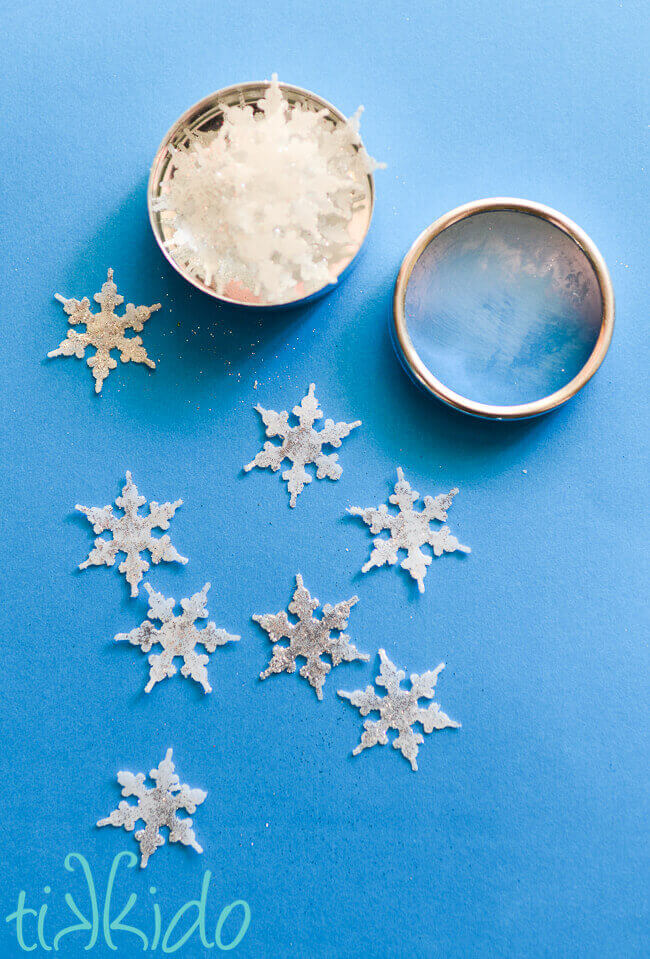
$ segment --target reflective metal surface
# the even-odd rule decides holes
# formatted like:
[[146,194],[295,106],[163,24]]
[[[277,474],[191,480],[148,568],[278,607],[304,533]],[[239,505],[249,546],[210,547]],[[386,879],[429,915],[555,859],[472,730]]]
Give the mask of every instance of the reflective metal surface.
[[443,401],[464,412],[492,419],[515,419],[538,415],[564,403],[588,381],[605,357],[612,335],[614,320],[614,298],[607,267],[593,243],[578,226],[558,212],[539,204],[505,197],[476,201],[449,212],[421,234],[403,261],[394,295],[394,338],[399,355],[415,380]]
[[[179,148],[187,144],[189,131],[209,132],[218,130],[223,122],[222,106],[255,105],[264,95],[270,84],[266,81],[240,84],[221,89],[192,106],[178,119],[165,136],[155,156],[149,177],[147,198],[150,222],[156,240],[163,254],[172,266],[191,284],[219,301],[242,306],[270,309],[307,303],[334,289],[337,284],[327,284],[306,296],[297,291],[293,298],[259,303],[251,292],[244,289],[231,297],[220,294],[197,278],[186,268],[175,260],[165,243],[173,231],[170,225],[171,213],[154,211],[154,201],[159,195],[162,184],[173,176],[173,164],[169,147]],[[349,228],[353,251],[346,259],[333,266],[339,282],[348,271],[362,246],[370,226],[374,204],[374,182],[372,174],[368,174],[366,194],[354,212]],[[327,110],[334,126],[346,122],[345,116],[328,102],[307,90],[280,82],[280,88],[290,104],[301,102],[315,110]]]

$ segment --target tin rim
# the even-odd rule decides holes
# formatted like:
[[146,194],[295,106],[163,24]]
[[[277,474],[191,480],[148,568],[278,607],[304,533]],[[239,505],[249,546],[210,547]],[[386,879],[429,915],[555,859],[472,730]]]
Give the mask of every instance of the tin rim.
[[[578,392],[596,372],[606,355],[613,334],[615,310],[613,287],[605,261],[590,237],[575,223],[563,214],[541,203],[508,197],[497,197],[478,200],[457,207],[442,216],[420,234],[404,258],[396,282],[393,301],[393,319],[396,342],[409,370],[420,384],[448,405],[463,412],[488,419],[503,420],[518,419],[537,416],[563,404]],[[407,332],[405,317],[405,298],[409,280],[418,259],[432,240],[450,226],[476,213],[510,211],[531,214],[548,221],[569,236],[585,254],[593,269],[600,289],[602,305],[601,324],[597,341],[587,361],[575,377],[557,391],[532,402],[514,405],[500,405],[480,403],[453,391],[432,374],[417,352]]]
[[[260,99],[272,83],[266,80],[234,84],[220,89],[193,104],[171,126],[160,143],[151,166],[147,189],[147,203],[150,225],[158,246],[168,263],[190,284],[220,302],[244,308],[265,310],[286,307],[309,302],[333,290],[355,262],[366,240],[373,217],[375,196],[374,179],[372,172],[367,173],[368,189],[368,206],[366,223],[356,251],[337,275],[337,282],[329,283],[306,295],[271,303],[252,303],[231,298],[219,293],[196,277],[173,257],[166,245],[160,215],[153,206],[170,162],[169,146],[180,138],[185,130],[194,130],[221,112],[221,104],[236,96],[243,98],[248,105]],[[290,103],[303,102],[328,111],[337,123],[347,123],[347,117],[331,103],[305,88],[280,82],[279,87]]]

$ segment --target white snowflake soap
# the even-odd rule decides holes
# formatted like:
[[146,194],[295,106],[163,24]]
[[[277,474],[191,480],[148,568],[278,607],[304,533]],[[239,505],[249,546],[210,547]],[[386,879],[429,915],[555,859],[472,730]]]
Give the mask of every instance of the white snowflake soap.
[[460,724],[449,718],[434,701],[426,707],[420,707],[419,698],[433,700],[438,675],[444,668],[443,662],[434,670],[410,676],[411,687],[407,690],[400,686],[406,675],[405,671],[396,668],[384,651],[380,649],[380,673],[374,684],[386,688],[386,696],[381,696],[370,686],[352,693],[338,691],[339,696],[349,700],[365,717],[371,712],[378,712],[381,717],[377,720],[366,719],[359,745],[353,751],[353,755],[357,755],[365,749],[388,743],[388,729],[395,729],[399,734],[392,741],[393,748],[398,749],[410,763],[413,770],[418,771],[417,758],[420,744],[425,740],[420,732],[411,728],[416,724],[421,725],[425,733],[429,734],[436,730],[447,728],[460,728]]
[[[314,616],[320,601],[312,597],[304,585],[302,577],[299,573],[296,577],[296,589],[287,610],[297,618],[297,622],[292,622],[285,611],[274,614],[253,615],[252,619],[266,631],[274,644],[272,659],[267,668],[259,675],[262,680],[281,672],[295,672],[297,657],[306,660],[299,672],[313,687],[319,700],[323,698],[322,688],[330,670],[341,663],[357,660],[368,661],[370,657],[359,652],[343,631],[347,626],[351,608],[359,601],[356,596],[335,605],[325,604],[320,620]],[[281,645],[278,640],[288,639],[288,645]],[[332,663],[322,659],[323,655],[328,656]]]
[[[197,644],[203,646],[208,653],[214,653],[217,647],[241,639],[236,635],[231,635],[211,621],[200,631],[195,622],[208,617],[206,605],[210,583],[206,583],[201,591],[180,602],[182,614],[174,615],[175,599],[168,599],[145,582],[149,605],[148,619],[128,633],[120,633],[115,636],[115,641],[128,641],[131,645],[138,646],[146,653],[154,646],[161,646],[163,651],[158,654],[152,653],[149,657],[150,673],[145,692],[149,693],[153,686],[176,673],[175,658],[182,658],[181,675],[192,679],[202,687],[205,693],[211,693],[206,666],[209,661],[209,656],[196,650]],[[162,624],[157,628],[150,620],[157,620]]]
[[262,418],[268,437],[278,437],[281,442],[279,446],[266,441],[263,448],[250,463],[243,467],[246,473],[254,468],[268,468],[275,472],[280,469],[284,460],[291,461],[291,467],[282,473],[282,478],[287,483],[291,508],[296,506],[297,498],[307,484],[311,483],[312,477],[304,468],[312,463],[316,468],[316,479],[328,478],[337,481],[343,473],[338,461],[338,453],[324,453],[323,446],[340,447],[343,439],[362,424],[359,420],[349,424],[326,419],[323,429],[319,431],[314,428],[314,423],[324,416],[315,395],[315,386],[312,382],[307,393],[292,412],[298,420],[298,425],[289,425],[289,415],[286,410],[279,413],[256,404],[255,408]]
[[177,552],[168,535],[154,537],[152,531],[156,528],[167,530],[171,519],[183,500],[160,504],[151,500],[148,514],[140,514],[139,508],[146,503],[146,498],[139,495],[137,487],[132,480],[131,473],[127,471],[125,485],[120,496],[116,498],[115,505],[124,512],[122,516],[115,516],[112,504],[101,508],[76,505],[76,509],[86,516],[96,534],[110,532],[113,536],[109,541],[98,535],[87,559],[78,568],[83,570],[91,566],[105,565],[112,567],[119,552],[127,555],[118,567],[130,585],[132,598],[138,595],[138,586],[150,564],[141,556],[141,552],[148,552],[153,563],[157,564],[162,561],[186,564],[188,560]]
[[127,797],[134,796],[138,802],[134,805],[123,800],[109,816],[98,821],[97,827],[109,826],[121,827],[128,831],[133,831],[138,820],[145,823],[145,828],[135,832],[134,837],[140,847],[142,868],[146,867],[149,859],[157,849],[165,844],[165,839],[159,829],[167,828],[169,842],[191,846],[198,854],[203,851],[196,838],[191,817],[179,818],[177,814],[180,809],[192,815],[207,796],[206,792],[180,783],[172,758],[173,749],[168,749],[165,757],[158,766],[150,771],[149,776],[156,785],[152,788],[145,786],[145,775],[141,773],[136,774],[126,771],[118,772],[117,779],[122,788],[122,796]]
[[99,313],[91,313],[89,300],[86,296],[80,301],[57,294],[55,298],[61,302],[72,326],[85,325],[86,329],[82,332],[76,329],[69,329],[66,337],[57,348],[47,354],[49,358],[61,356],[74,356],[84,359],[86,349],[92,347],[96,352],[86,360],[95,380],[95,393],[101,393],[103,382],[118,364],[111,351],[118,349],[122,363],[141,363],[153,369],[156,365],[147,355],[140,336],[126,337],[126,331],[141,332],[145,323],[153,312],[162,308],[160,303],[149,306],[138,306],[128,303],[121,317],[114,310],[124,302],[124,297],[118,294],[116,285],[113,280],[113,270],[109,268],[106,282],[102,286],[101,292],[93,296],[101,308]]
[[286,302],[306,296],[337,280],[337,270],[357,252],[350,228],[357,206],[368,201],[368,174],[380,166],[367,155],[359,135],[360,110],[346,122],[334,123],[328,109],[317,110],[298,98],[287,99],[275,75],[257,104],[220,105],[224,120],[217,130],[188,132],[185,144],[170,150],[173,173],[163,184],[155,208],[167,217],[170,236],[165,243],[174,259],[220,296],[265,305]]
[[436,557],[455,551],[471,552],[471,548],[461,544],[446,525],[436,528],[430,527],[433,521],[444,522],[458,489],[454,488],[447,494],[442,494],[435,497],[425,496],[423,509],[417,510],[413,507],[419,498],[419,493],[413,490],[405,478],[402,468],[397,468],[398,480],[388,502],[398,507],[398,513],[391,512],[386,504],[368,508],[351,507],[347,511],[354,516],[359,516],[375,535],[387,530],[388,537],[378,536],[373,542],[373,549],[369,559],[361,569],[365,574],[372,568],[386,564],[393,565],[397,562],[399,550],[405,550],[407,554],[400,566],[409,572],[412,578],[416,580],[419,592],[424,593],[424,579],[433,557],[422,551],[422,546],[429,545]]

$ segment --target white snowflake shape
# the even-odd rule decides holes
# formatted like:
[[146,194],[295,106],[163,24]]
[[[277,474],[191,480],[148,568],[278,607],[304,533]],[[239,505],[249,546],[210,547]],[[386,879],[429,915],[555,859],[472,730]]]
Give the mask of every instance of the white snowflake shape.
[[418,705],[419,698],[433,699],[437,677],[444,667],[443,662],[434,670],[421,675],[410,674],[411,688],[407,691],[399,686],[406,675],[403,670],[398,670],[387,656],[384,650],[380,649],[380,674],[375,680],[376,685],[385,687],[388,695],[380,697],[370,685],[364,691],[358,690],[352,693],[338,691],[339,696],[348,700],[366,717],[370,711],[380,712],[380,720],[366,720],[360,743],[353,751],[353,755],[378,744],[384,745],[388,743],[387,731],[391,728],[399,732],[392,744],[410,763],[415,772],[418,768],[416,759],[419,749],[419,744],[425,741],[421,733],[413,731],[412,726],[419,722],[427,733],[448,727],[460,728],[460,724],[449,718],[434,701],[425,708]]
[[97,821],[97,827],[108,826],[123,827],[128,831],[133,831],[137,821],[142,821],[147,825],[135,833],[135,838],[140,846],[142,868],[146,867],[148,860],[157,848],[165,844],[164,836],[159,831],[162,826],[169,829],[169,843],[180,842],[193,848],[200,854],[203,850],[196,840],[191,817],[179,819],[176,814],[180,809],[194,815],[197,806],[203,803],[207,795],[203,790],[180,784],[172,758],[172,749],[168,749],[166,755],[157,768],[151,770],[149,776],[156,784],[154,788],[146,788],[145,775],[141,773],[135,775],[127,771],[118,772],[117,779],[122,788],[122,796],[137,796],[137,805],[132,805],[122,800],[107,818]]
[[169,521],[183,500],[160,504],[151,500],[148,516],[139,514],[138,509],[147,502],[145,497],[140,496],[129,471],[126,471],[126,484],[115,501],[116,506],[123,510],[123,516],[114,516],[111,505],[101,508],[76,505],[75,509],[85,514],[97,535],[110,530],[113,536],[112,540],[106,540],[99,536],[94,540],[94,547],[85,561],[79,565],[79,569],[100,565],[113,566],[118,551],[126,554],[126,559],[119,564],[119,572],[124,573],[131,588],[131,597],[138,596],[138,585],[146,571],[150,568],[149,563],[140,556],[141,552],[148,551],[153,563],[177,561],[183,564],[188,562],[187,558],[180,556],[172,544],[168,535],[156,538],[151,534],[154,528],[165,530],[169,528]]
[[[185,677],[190,677],[202,686],[205,693],[211,692],[206,666],[210,656],[197,653],[195,646],[200,643],[210,654],[218,647],[241,638],[217,627],[211,620],[203,630],[198,630],[195,624],[197,619],[205,619],[208,615],[206,604],[210,583],[206,583],[202,590],[189,598],[181,600],[182,614],[174,615],[175,599],[168,599],[145,583],[149,599],[148,619],[128,633],[120,633],[115,636],[115,641],[126,641],[148,653],[155,644],[162,646],[162,653],[149,655],[150,671],[149,680],[144,690],[148,694],[155,684],[175,674],[177,669],[173,662],[175,657],[183,657],[184,663],[180,673]],[[163,624],[159,629],[148,620],[158,620]]]
[[243,468],[247,472],[255,467],[268,468],[277,473],[285,459],[291,460],[292,466],[282,474],[290,494],[290,506],[295,507],[297,499],[305,485],[312,481],[312,476],[304,469],[307,464],[313,464],[317,467],[316,475],[318,479],[328,478],[337,481],[343,472],[336,453],[325,454],[321,448],[326,445],[339,448],[343,439],[354,429],[361,425],[361,420],[350,424],[326,419],[323,429],[319,432],[313,428],[314,422],[324,416],[314,393],[315,385],[311,384],[308,392],[299,405],[293,408],[293,414],[299,419],[299,426],[288,426],[289,414],[285,411],[278,413],[256,405],[255,409],[259,412],[266,428],[266,435],[270,437],[279,436],[283,443],[279,446],[266,441],[262,450],[256,455],[255,459]]
[[[321,620],[314,618],[312,613],[319,607],[319,601],[312,597],[303,584],[303,578],[299,573],[296,577],[296,590],[287,609],[299,619],[297,623],[291,622],[284,610],[276,614],[253,615],[252,619],[259,624],[269,635],[269,639],[275,643],[284,638],[289,640],[289,646],[274,645],[272,659],[267,669],[260,674],[260,679],[266,679],[269,675],[286,671],[290,673],[295,672],[297,656],[307,660],[299,672],[315,690],[319,701],[323,698],[322,689],[327,675],[333,667],[343,662],[358,660],[369,661],[369,656],[360,653],[342,631],[346,628],[352,606],[358,602],[358,596],[332,606],[328,604],[323,606]],[[324,654],[331,658],[332,665],[320,658]],[[331,631],[338,632],[339,636],[333,636]]]
[[435,497],[424,496],[424,509],[417,511],[413,508],[419,497],[404,477],[403,469],[397,468],[398,480],[389,499],[390,503],[399,507],[398,514],[390,513],[385,503],[376,508],[366,508],[350,507],[347,512],[355,516],[360,516],[374,535],[387,529],[390,538],[378,537],[373,542],[373,549],[369,559],[362,568],[363,573],[385,564],[394,565],[398,558],[398,549],[407,550],[407,555],[400,565],[417,581],[419,592],[424,593],[424,578],[433,558],[420,548],[426,544],[432,547],[434,555],[438,557],[458,550],[467,553],[471,552],[470,547],[462,546],[446,525],[434,530],[429,526],[433,520],[445,521],[454,496],[459,492],[455,487],[447,494],[442,494]]
[[114,309],[124,302],[124,297],[118,294],[113,278],[113,270],[109,269],[100,293],[95,293],[94,298],[101,308],[99,313],[93,314],[90,310],[90,300],[85,296],[81,301],[58,294],[54,297],[62,303],[71,325],[85,324],[86,332],[69,329],[66,337],[55,350],[49,352],[47,357],[71,356],[84,359],[86,347],[94,347],[96,352],[87,358],[87,365],[91,368],[95,383],[95,393],[101,393],[103,382],[117,365],[117,361],[111,354],[111,350],[118,349],[122,363],[142,363],[153,369],[156,365],[147,355],[140,336],[126,337],[126,331],[130,329],[139,333],[153,312],[162,308],[160,303],[147,307],[127,303],[124,315],[118,316]]

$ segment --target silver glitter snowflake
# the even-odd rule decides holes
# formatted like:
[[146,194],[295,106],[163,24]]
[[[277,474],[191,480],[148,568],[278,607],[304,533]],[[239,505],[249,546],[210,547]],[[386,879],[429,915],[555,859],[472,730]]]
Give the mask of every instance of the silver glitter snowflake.
[[153,500],[149,505],[149,514],[141,515],[137,510],[146,503],[145,497],[140,496],[129,471],[121,495],[116,498],[115,505],[124,511],[122,516],[115,516],[111,505],[101,508],[76,505],[76,509],[86,515],[96,534],[111,531],[113,538],[108,541],[99,536],[94,540],[94,547],[85,561],[79,565],[79,569],[100,565],[113,566],[118,552],[126,553],[126,559],[119,564],[119,571],[124,574],[131,587],[131,597],[138,596],[138,585],[150,564],[139,555],[144,551],[149,552],[152,563],[176,561],[185,564],[188,560],[178,554],[167,535],[157,538],[152,535],[153,528],[169,529],[169,521],[182,503],[180,499],[172,503],[159,504]]
[[400,565],[417,581],[419,592],[424,593],[424,579],[433,558],[420,548],[424,545],[430,545],[435,556],[456,551],[471,552],[470,548],[460,544],[456,537],[451,534],[447,526],[431,529],[431,521],[445,521],[454,496],[459,492],[457,488],[435,497],[424,496],[424,509],[418,511],[413,508],[419,497],[404,477],[403,469],[397,468],[398,480],[388,501],[399,508],[398,514],[389,512],[387,505],[383,504],[376,508],[365,508],[352,507],[347,510],[352,515],[361,517],[375,535],[385,530],[389,532],[389,538],[379,537],[373,541],[373,549],[369,559],[362,568],[362,572],[367,572],[372,568],[386,564],[393,565],[397,562],[399,549],[407,550],[407,555]]
[[[302,577],[299,573],[296,577],[296,590],[287,609],[299,619],[297,623],[291,622],[285,611],[275,614],[256,615],[252,617],[269,635],[270,640],[275,643],[270,664],[259,676],[262,680],[273,674],[285,671],[291,673],[296,671],[296,660],[299,656],[307,661],[299,671],[315,690],[319,701],[323,698],[322,689],[327,675],[333,667],[343,662],[358,660],[369,661],[369,656],[360,653],[342,631],[347,627],[351,609],[359,600],[356,596],[332,606],[328,604],[323,606],[321,620],[314,618],[313,614],[320,604],[304,586]],[[283,646],[277,642],[282,639],[289,639],[289,646]],[[329,656],[332,664],[321,659],[322,654]],[[332,632],[340,634],[335,637]]]
[[145,787],[145,776],[142,772],[136,775],[126,771],[118,772],[117,779],[122,788],[122,796],[135,796],[138,800],[136,806],[121,800],[117,809],[112,811],[109,816],[96,822],[99,827],[107,826],[122,827],[128,831],[134,831],[136,822],[143,821],[146,826],[133,834],[140,847],[142,868],[146,867],[149,858],[159,847],[165,844],[165,838],[160,832],[160,827],[166,827],[169,831],[168,839],[170,843],[180,842],[193,848],[200,854],[203,850],[196,840],[191,817],[179,819],[176,814],[180,809],[194,815],[197,806],[203,803],[207,795],[203,790],[180,784],[172,758],[172,749],[168,749],[166,755],[157,768],[151,770],[149,776],[156,783],[154,788]]
[[[181,657],[184,661],[180,673],[185,677],[189,677],[201,685],[205,693],[211,692],[206,666],[210,656],[196,652],[196,645],[200,644],[211,654],[217,647],[241,638],[236,635],[231,635],[210,621],[202,631],[196,628],[196,620],[208,618],[206,604],[210,583],[206,583],[202,590],[189,598],[181,600],[182,614],[174,615],[175,599],[167,599],[145,582],[144,587],[148,591],[149,619],[128,633],[120,633],[115,636],[115,641],[127,641],[135,646],[140,646],[143,652],[148,653],[154,645],[161,645],[163,652],[149,656],[150,673],[145,692],[149,692],[155,684],[175,674],[177,669],[173,662],[175,657]],[[158,620],[162,624],[159,629],[149,620]]]
[[114,310],[124,302],[124,297],[118,294],[113,278],[113,270],[109,268],[106,281],[102,286],[101,292],[94,295],[94,299],[101,307],[100,312],[93,314],[90,309],[90,301],[86,296],[80,301],[57,294],[55,298],[61,302],[72,326],[82,324],[86,326],[85,332],[69,329],[66,337],[57,348],[47,353],[48,357],[67,356],[85,357],[86,348],[95,347],[95,353],[87,358],[87,365],[91,368],[95,383],[95,393],[101,393],[103,382],[117,365],[117,361],[111,354],[111,350],[118,349],[122,363],[132,362],[144,364],[150,368],[155,368],[155,363],[148,357],[140,336],[126,337],[126,330],[141,332],[145,323],[153,312],[162,308],[160,303],[149,306],[138,306],[128,303],[122,316],[116,314]]
[[402,754],[410,763],[415,772],[418,768],[416,759],[419,749],[419,744],[425,741],[422,734],[411,729],[415,723],[421,724],[425,733],[449,727],[459,728],[460,724],[451,719],[442,711],[437,703],[433,702],[425,708],[418,705],[419,698],[433,699],[437,678],[444,666],[443,662],[434,670],[421,675],[410,674],[411,689],[407,690],[401,688],[401,682],[406,676],[405,671],[397,669],[387,656],[384,650],[380,649],[380,674],[375,680],[376,685],[385,687],[387,695],[382,697],[370,686],[352,693],[338,691],[339,696],[348,700],[366,717],[370,711],[380,712],[380,720],[374,721],[369,719],[365,721],[360,743],[353,751],[353,755],[378,744],[385,745],[389,742],[387,732],[391,728],[398,731],[398,735],[392,742],[393,747],[400,750]]
[[322,446],[340,447],[343,438],[347,437],[351,431],[361,425],[361,420],[348,424],[327,419],[321,432],[314,429],[313,423],[324,416],[314,393],[315,385],[311,384],[308,392],[299,405],[293,408],[293,413],[298,419],[298,426],[289,426],[289,415],[285,410],[279,413],[265,409],[258,404],[255,408],[261,416],[265,426],[267,436],[282,438],[280,447],[268,441],[252,461],[243,468],[247,472],[255,467],[268,468],[277,473],[285,459],[291,461],[291,467],[282,473],[290,495],[290,506],[295,507],[298,497],[305,485],[312,481],[312,477],[304,467],[309,464],[316,465],[316,478],[338,480],[343,472],[336,453],[325,454]]

